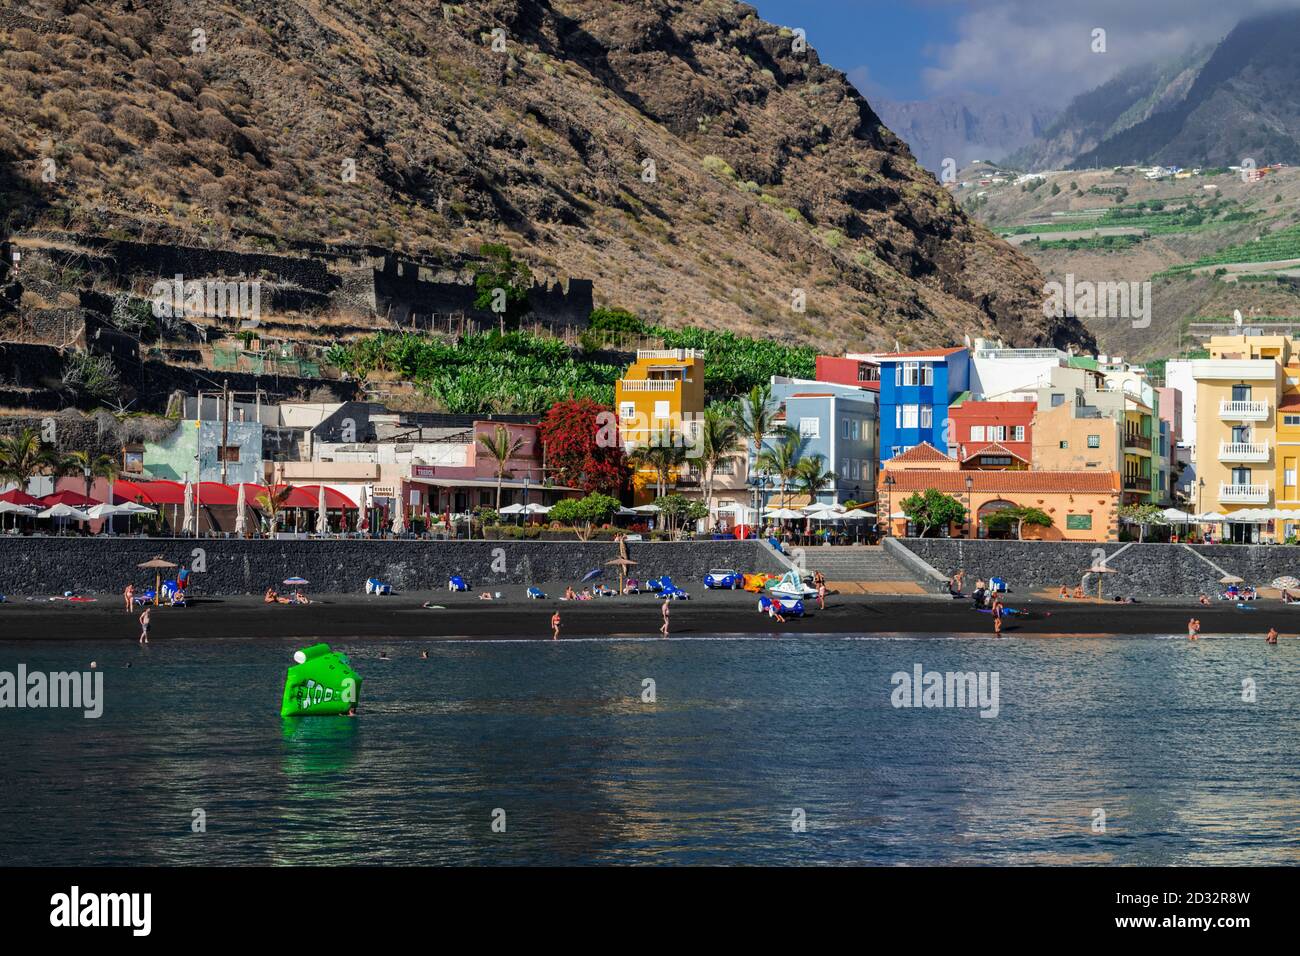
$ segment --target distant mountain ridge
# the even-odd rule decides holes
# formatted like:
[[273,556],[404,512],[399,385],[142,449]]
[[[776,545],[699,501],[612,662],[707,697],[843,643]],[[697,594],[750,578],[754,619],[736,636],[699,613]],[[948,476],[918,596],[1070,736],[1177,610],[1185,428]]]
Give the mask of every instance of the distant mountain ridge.
[[1168,109],[1158,111],[1075,156],[1070,168],[1093,168],[1136,163],[1191,166],[1235,165],[1250,157],[1260,166],[1275,162],[1300,163],[1300,58],[1295,55],[1300,42],[1300,11],[1284,11],[1243,21],[1213,50],[1182,99]]
[[1092,152],[1103,143],[1151,117],[1175,108],[1182,102],[1214,49],[1212,44],[1194,49],[1174,59],[1131,67],[1100,86],[1076,97],[1045,131],[1036,139],[1005,159],[1008,166],[1035,171],[1066,168],[1080,155]]
[[977,160],[1001,161],[1008,154],[1029,144],[1044,133],[1057,114],[1057,110],[1040,104],[1010,107],[988,97],[969,96],[960,98],[945,97],[926,101],[902,101],[873,98],[873,104],[884,123],[909,145],[918,162],[927,169],[939,174],[945,160],[951,158],[959,169]]

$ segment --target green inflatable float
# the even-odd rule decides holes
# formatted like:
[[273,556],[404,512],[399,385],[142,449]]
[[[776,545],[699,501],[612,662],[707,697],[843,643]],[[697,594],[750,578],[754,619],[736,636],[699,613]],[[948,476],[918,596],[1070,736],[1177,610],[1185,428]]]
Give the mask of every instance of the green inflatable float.
[[351,667],[347,656],[338,652],[332,652],[328,644],[320,643],[294,652],[295,664],[288,669],[282,702],[281,716],[325,716],[346,714],[357,706],[362,680]]

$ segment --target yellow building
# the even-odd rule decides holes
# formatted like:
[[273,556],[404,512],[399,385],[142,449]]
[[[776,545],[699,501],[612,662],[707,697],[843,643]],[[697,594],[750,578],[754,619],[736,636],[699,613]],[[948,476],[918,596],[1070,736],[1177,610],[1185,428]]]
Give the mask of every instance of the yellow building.
[[[689,453],[694,446],[698,427],[705,406],[704,351],[695,349],[667,349],[663,350],[639,350],[635,361],[616,384],[615,397],[622,439],[629,454],[644,445],[668,441],[684,445]],[[655,483],[656,476],[648,468],[640,468],[634,478],[639,490]],[[640,497],[653,497],[653,489]]]
[[1222,536],[1238,541],[1280,540],[1290,532],[1276,511],[1300,508],[1300,494],[1296,486],[1296,466],[1300,453],[1300,357],[1296,342],[1283,335],[1250,335],[1214,336],[1209,343],[1210,358],[1191,361],[1191,373],[1197,388],[1197,477],[1193,490],[1192,507],[1199,512],[1211,511],[1226,515],[1228,521]]

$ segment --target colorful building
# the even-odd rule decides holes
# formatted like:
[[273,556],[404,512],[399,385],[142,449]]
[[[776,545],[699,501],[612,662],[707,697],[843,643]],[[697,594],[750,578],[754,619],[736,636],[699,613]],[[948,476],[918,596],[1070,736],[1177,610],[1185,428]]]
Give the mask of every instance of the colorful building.
[[879,456],[882,463],[914,446],[925,443],[935,447],[947,447],[947,436],[949,405],[953,398],[969,389],[971,356],[964,346],[949,348],[884,354],[877,357],[881,368],[879,419]]
[[[1037,405],[1031,402],[1019,401],[1003,402],[973,401],[963,395],[956,398],[949,407],[949,427],[947,451],[964,462],[969,459],[990,457],[988,447],[997,444],[1002,450],[997,456],[1005,457],[1007,452],[1026,467],[1033,461],[1033,420]],[[982,462],[982,467],[995,467],[996,462]],[[1014,467],[1009,461],[1006,467]]]
[[993,512],[1014,507],[1034,507],[1042,510],[1053,520],[1050,527],[1024,527],[1025,539],[1073,541],[1109,541],[1118,540],[1118,511],[1121,493],[1120,476],[1114,471],[980,470],[964,469],[959,461],[924,443],[892,458],[882,467],[878,488],[880,514],[889,516],[889,533],[901,536],[919,533],[902,514],[902,503],[913,494],[933,488],[954,498],[965,507],[966,520],[936,533],[953,537],[988,537],[990,532],[983,519]]
[[[864,388],[788,378],[777,376],[772,379],[772,395],[781,405],[780,415],[787,426],[797,431],[804,444],[803,450],[805,457],[821,455],[825,469],[834,473],[836,477],[815,499],[823,503],[859,502],[871,498],[875,480],[877,456],[876,437],[878,398],[874,391]],[[801,504],[814,503],[801,498]]]
[[1121,424],[1117,419],[1104,415],[1097,408],[1070,403],[1034,411],[1032,459],[1035,467],[1047,471],[1102,472],[1118,472],[1121,464]]
[[704,351],[692,349],[666,349],[662,350],[639,350],[635,361],[616,384],[615,397],[623,438],[627,445],[632,446],[645,443],[666,430],[678,435],[695,426],[705,407],[704,369]]

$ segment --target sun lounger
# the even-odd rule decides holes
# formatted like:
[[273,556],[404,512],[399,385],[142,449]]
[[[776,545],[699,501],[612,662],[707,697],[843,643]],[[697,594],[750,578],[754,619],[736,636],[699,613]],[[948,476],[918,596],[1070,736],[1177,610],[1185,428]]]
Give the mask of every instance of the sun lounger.
[[375,578],[369,578],[366,583],[366,593],[384,596],[391,595],[392,591],[392,586]]
[[541,589],[535,586],[527,588],[527,597],[530,599],[545,599],[546,595]]
[[449,580],[448,587],[450,591],[464,592],[469,590],[468,585],[462,577],[458,575],[452,575]]

